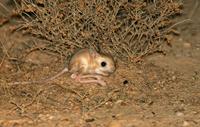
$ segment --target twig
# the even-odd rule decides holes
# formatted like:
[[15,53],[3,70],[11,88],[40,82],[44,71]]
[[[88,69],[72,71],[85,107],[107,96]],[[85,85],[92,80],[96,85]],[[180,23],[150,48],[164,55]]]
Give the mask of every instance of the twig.
[[174,27],[185,22],[189,22],[190,21],[191,22],[193,20],[189,19],[184,19],[186,20],[183,20],[174,24],[164,31],[167,32]]
[[42,90],[40,90],[33,98],[31,102],[27,104],[26,104],[22,107],[26,108],[31,105],[35,102],[37,97],[44,91]]
[[10,12],[9,8],[8,10],[0,1],[0,6],[4,8],[7,12]]
[[199,0],[195,0],[195,4],[192,11],[190,13],[189,18],[192,18],[195,12],[199,5]]
[[9,55],[7,50],[3,43],[2,42],[1,40],[0,42],[3,48],[3,52],[5,52],[6,56],[9,57],[11,55]]
[[2,66],[5,59],[5,55],[4,55],[0,64],[0,68],[1,70],[1,66]]
[[15,106],[12,110],[20,109],[20,112],[21,110],[23,114],[25,112],[25,108],[26,108],[31,105],[36,101],[36,98],[39,97],[37,96],[41,94],[43,90],[40,90],[33,98],[31,102],[26,104],[20,104],[20,105],[12,101],[10,103],[16,106],[16,108]]
[[112,97],[112,96],[114,93],[119,91],[121,89],[114,89],[114,90],[109,93],[108,92],[108,97],[102,102],[94,107],[88,110],[91,111],[92,111],[100,107],[110,100]]

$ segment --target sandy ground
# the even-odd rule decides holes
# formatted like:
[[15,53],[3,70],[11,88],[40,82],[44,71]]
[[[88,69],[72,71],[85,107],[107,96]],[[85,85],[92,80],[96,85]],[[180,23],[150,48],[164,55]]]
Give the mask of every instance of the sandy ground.
[[[60,57],[37,50],[30,51],[30,47],[34,45],[34,41],[41,41],[33,37],[24,36],[19,32],[11,33],[12,24],[7,24],[0,27],[0,40],[1,44],[0,51],[0,121],[0,127],[25,127],[30,126],[47,127],[61,127],[65,126],[72,127],[106,127],[196,127],[200,127],[200,35],[200,7],[195,10],[195,1],[186,0],[185,3],[184,15],[177,20],[181,20],[191,17],[192,21],[177,25],[177,31],[180,32],[180,35],[171,36],[171,41],[172,47],[166,47],[166,55],[158,54],[154,54],[145,58],[142,63],[132,64],[125,65],[119,62],[116,72],[107,79],[108,85],[104,87],[99,86],[95,84],[85,84],[83,85],[75,83],[70,79],[68,73],[49,83],[24,85],[9,85],[8,82],[32,80],[36,80],[45,77],[51,76],[63,68],[64,64],[64,58],[58,59]],[[27,54],[21,59],[15,59],[22,54]]]

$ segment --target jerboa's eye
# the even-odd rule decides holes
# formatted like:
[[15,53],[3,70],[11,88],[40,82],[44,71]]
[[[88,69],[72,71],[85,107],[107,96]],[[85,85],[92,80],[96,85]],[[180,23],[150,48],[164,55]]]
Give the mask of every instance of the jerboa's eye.
[[104,67],[108,64],[104,61],[102,63],[101,61],[101,66]]

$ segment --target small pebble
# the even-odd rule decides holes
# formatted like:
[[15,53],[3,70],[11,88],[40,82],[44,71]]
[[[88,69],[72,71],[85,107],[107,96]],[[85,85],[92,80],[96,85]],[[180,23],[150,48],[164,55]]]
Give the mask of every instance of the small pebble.
[[183,127],[189,126],[189,123],[186,121],[183,122]]
[[180,117],[185,115],[183,114],[185,113],[180,112],[176,112],[176,115]]
[[107,126],[110,127],[122,127],[122,126],[121,122],[117,121],[113,121]]
[[176,76],[172,76],[172,81],[175,81],[176,80]]
[[191,44],[189,43],[183,43],[183,46],[186,48],[191,48]]

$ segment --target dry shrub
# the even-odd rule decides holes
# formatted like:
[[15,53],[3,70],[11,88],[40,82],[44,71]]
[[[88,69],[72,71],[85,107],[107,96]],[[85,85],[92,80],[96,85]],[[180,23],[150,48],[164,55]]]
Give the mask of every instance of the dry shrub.
[[182,8],[182,2],[179,0],[55,0],[25,0],[27,1],[22,0],[20,3],[20,11],[22,14],[24,21],[21,26],[25,32],[36,36],[43,39],[48,40],[45,50],[53,52],[61,53],[67,56],[79,48],[89,47],[111,54],[121,60],[133,60],[133,58],[144,56],[154,52],[158,51],[167,40],[166,35],[169,34],[169,29],[173,22],[172,21],[177,15],[181,14]]

